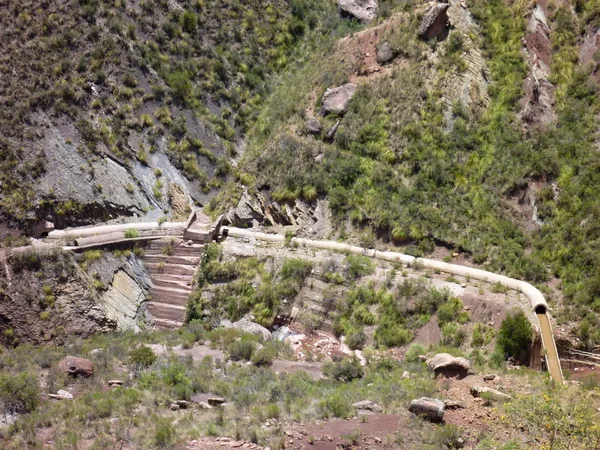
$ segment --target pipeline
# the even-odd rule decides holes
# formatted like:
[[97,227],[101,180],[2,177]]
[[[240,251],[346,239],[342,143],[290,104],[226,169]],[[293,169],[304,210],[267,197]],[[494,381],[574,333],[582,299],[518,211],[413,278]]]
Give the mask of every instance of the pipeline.
[[[423,258],[417,258],[405,254],[393,252],[384,252],[332,241],[324,241],[293,237],[291,243],[309,247],[362,255],[377,259],[409,265],[417,262],[426,268],[456,275],[474,278],[489,283],[498,283],[508,288],[524,294],[529,299],[532,308],[538,318],[543,345],[545,349],[546,365],[553,380],[560,384],[564,383],[564,379],[561,366],[548,315],[548,305],[542,293],[532,285],[526,282],[479,269]],[[285,236],[276,234],[269,234],[231,227],[226,227],[228,235],[233,237],[250,238],[271,242],[280,243],[285,242]]]

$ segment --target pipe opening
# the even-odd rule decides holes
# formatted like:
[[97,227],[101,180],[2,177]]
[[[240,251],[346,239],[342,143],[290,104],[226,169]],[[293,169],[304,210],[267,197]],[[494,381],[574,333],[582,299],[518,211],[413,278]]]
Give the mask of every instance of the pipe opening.
[[546,314],[547,310],[546,306],[544,305],[539,305],[535,307],[535,313],[538,314]]

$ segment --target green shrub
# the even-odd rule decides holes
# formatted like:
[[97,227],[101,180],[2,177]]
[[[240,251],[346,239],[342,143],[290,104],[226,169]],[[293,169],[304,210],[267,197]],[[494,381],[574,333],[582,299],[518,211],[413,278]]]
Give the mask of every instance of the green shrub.
[[419,344],[414,344],[409,347],[404,356],[404,359],[406,362],[413,363],[420,361],[419,358],[420,355],[424,355],[426,352],[426,348],[423,346]]
[[533,329],[524,312],[520,309],[513,309],[502,322],[496,340],[496,345],[498,350],[505,358],[512,357],[516,358],[522,363],[528,362],[528,356],[533,337]]
[[345,259],[346,268],[348,275],[348,279],[355,280],[361,277],[371,274],[375,271],[375,265],[370,258],[360,255],[348,255]]
[[137,238],[139,237],[139,233],[137,230],[133,229],[127,229],[124,234],[125,238],[130,239]]
[[4,372],[0,372],[0,406],[5,413],[12,414],[20,414],[29,413],[35,410],[38,405],[40,393],[39,390],[38,377],[31,373],[25,372],[14,374]]
[[346,358],[341,361],[326,363],[323,369],[324,372],[327,376],[340,381],[351,381],[351,380],[363,377],[364,371],[359,361],[355,358]]
[[444,303],[439,306],[437,313],[438,321],[441,326],[449,322],[457,322],[461,324],[466,323],[469,319],[469,313],[464,310],[464,306],[460,299],[452,297]]
[[408,330],[401,325],[386,318],[381,320],[375,332],[374,338],[378,346],[382,346],[390,348],[402,346],[410,342],[414,336],[412,331]]
[[234,361],[244,360],[246,361],[250,361],[254,353],[257,345],[253,342],[248,340],[239,340],[231,343],[228,348],[229,358]]
[[465,339],[465,335],[464,331],[460,325],[454,322],[449,322],[442,325],[442,330],[441,345],[455,347],[460,347]]
[[319,408],[322,416],[326,418],[331,416],[345,419],[349,417],[354,411],[351,405],[351,403],[347,396],[340,393],[335,393],[328,398],[324,400],[319,403]]
[[155,363],[157,359],[156,355],[150,347],[143,345],[130,351],[129,356],[129,363],[133,365],[143,369],[147,368],[151,366]]
[[472,347],[482,347],[487,345],[491,343],[494,337],[494,331],[493,327],[492,327],[480,322],[474,324],[472,331],[471,344]]

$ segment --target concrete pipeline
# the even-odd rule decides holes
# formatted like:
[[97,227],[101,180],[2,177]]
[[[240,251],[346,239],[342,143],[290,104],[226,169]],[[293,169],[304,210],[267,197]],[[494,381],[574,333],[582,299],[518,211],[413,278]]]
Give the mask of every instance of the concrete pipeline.
[[[291,239],[291,243],[308,247],[362,255],[377,259],[409,265],[417,262],[425,268],[437,270],[446,273],[473,278],[490,283],[498,283],[508,288],[522,293],[529,299],[532,308],[539,320],[542,343],[546,351],[545,358],[550,375],[555,382],[562,384],[564,379],[548,315],[548,305],[542,293],[532,285],[526,282],[479,269],[423,258],[417,258],[405,254],[393,252],[383,252],[338,242],[315,240],[295,237]],[[265,241],[282,243],[286,240],[285,236],[276,234],[269,234],[231,227],[227,227],[229,237],[252,238]]]

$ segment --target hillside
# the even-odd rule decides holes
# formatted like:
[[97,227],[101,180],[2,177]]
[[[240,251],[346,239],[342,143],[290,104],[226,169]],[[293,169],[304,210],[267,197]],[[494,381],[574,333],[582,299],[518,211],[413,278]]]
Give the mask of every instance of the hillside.
[[[0,447],[80,449],[375,448],[471,449],[600,448],[600,355],[600,155],[598,148],[600,41],[600,0],[42,0],[0,0],[0,333]],[[482,277],[424,264],[423,258],[485,270]],[[330,246],[311,245],[297,237],[330,242]],[[406,257],[385,260],[373,249]],[[528,289],[534,290],[544,306],[540,313]]]

